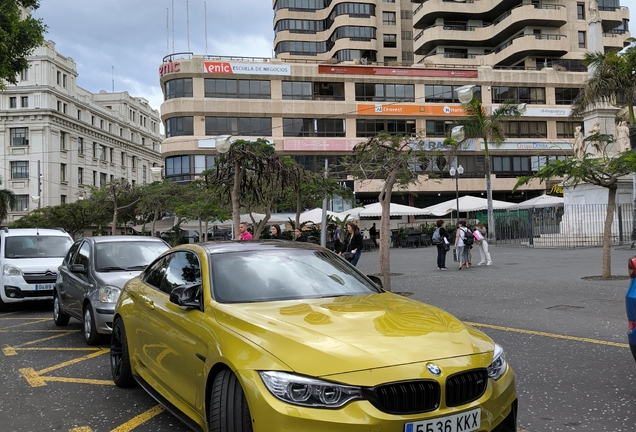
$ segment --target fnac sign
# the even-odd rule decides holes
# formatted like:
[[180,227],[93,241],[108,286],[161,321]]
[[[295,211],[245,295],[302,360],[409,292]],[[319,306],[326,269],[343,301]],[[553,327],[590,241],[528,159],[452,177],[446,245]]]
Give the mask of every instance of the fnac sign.
[[162,76],[168,73],[179,72],[180,70],[180,63],[178,62],[170,62],[166,63],[163,63],[159,68],[159,75]]
[[205,73],[218,74],[233,74],[233,70],[231,64],[227,62],[204,62]]

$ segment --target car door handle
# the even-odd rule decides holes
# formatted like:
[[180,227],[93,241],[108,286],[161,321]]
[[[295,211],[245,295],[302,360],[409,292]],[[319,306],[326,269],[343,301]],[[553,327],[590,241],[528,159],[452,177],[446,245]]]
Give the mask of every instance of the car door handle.
[[142,296],[141,298],[144,303],[150,310],[154,310],[154,302],[151,300],[147,298]]

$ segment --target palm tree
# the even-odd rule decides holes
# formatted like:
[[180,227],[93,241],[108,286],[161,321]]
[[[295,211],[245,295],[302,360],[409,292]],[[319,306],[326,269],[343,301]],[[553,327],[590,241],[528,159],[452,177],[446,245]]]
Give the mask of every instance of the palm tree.
[[[6,219],[10,210],[15,207],[16,203],[16,198],[15,194],[11,191],[7,189],[0,189],[0,222]],[[2,185],[2,180],[0,177],[0,185]]]
[[500,146],[506,139],[503,127],[504,123],[509,120],[520,116],[522,112],[523,107],[516,102],[508,101],[500,105],[488,115],[478,99],[473,97],[468,103],[461,103],[467,116],[453,123],[453,129],[460,128],[463,132],[463,137],[458,140],[460,145],[464,140],[475,139],[482,139],[485,156],[486,186],[487,191],[488,213],[488,241],[492,243],[495,239],[495,226],[493,210],[493,204],[491,174],[491,162],[489,156],[489,145]]
[[[579,93],[572,106],[572,116],[581,117],[591,107],[598,103],[607,103],[619,107],[626,107],[629,119],[630,148],[635,149],[636,143],[632,141],[636,135],[636,119],[634,113],[634,100],[636,100],[636,47],[632,45],[620,52],[613,51],[606,53],[597,52],[585,53],[583,63],[593,72],[591,76]],[[636,240],[636,194],[633,198],[632,233],[632,248]],[[636,174],[632,172],[634,186],[636,189]],[[633,37],[627,40],[633,42]]]

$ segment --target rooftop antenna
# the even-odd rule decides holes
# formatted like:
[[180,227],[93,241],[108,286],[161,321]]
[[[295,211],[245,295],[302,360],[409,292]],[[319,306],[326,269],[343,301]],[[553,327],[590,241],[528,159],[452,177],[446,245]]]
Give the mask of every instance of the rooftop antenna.
[[188,52],[190,52],[190,46],[189,27],[189,2],[190,1],[186,0],[186,15],[187,33],[187,38],[188,48]]
[[175,52],[174,45],[174,0],[172,0],[172,50],[173,54]]
[[111,67],[112,83],[112,91],[114,94],[114,66]]
[[166,11],[166,54],[168,55],[170,54],[169,45],[169,39],[170,41],[169,34],[170,34],[169,29],[169,8],[167,8]]
[[204,23],[205,43],[205,54],[207,57],[208,51],[207,30],[207,4],[208,3],[204,2]]

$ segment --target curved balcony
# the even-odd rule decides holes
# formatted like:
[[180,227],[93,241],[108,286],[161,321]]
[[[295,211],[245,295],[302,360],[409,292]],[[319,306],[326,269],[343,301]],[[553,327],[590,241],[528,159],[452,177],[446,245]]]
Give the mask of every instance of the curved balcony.
[[511,39],[496,47],[493,53],[488,54],[486,64],[493,64],[499,66],[511,66],[528,56],[541,57],[560,57],[568,53],[569,49],[569,42],[566,36],[562,35],[554,35],[544,34],[540,35],[528,34],[526,35],[520,35]]
[[600,8],[599,13],[602,20],[602,27],[604,32],[608,32],[614,29],[623,24],[624,20],[629,20],[629,9],[626,7],[615,8],[605,8],[607,9]]
[[630,32],[623,30],[614,30],[609,32],[603,33],[602,41],[605,52],[612,51],[619,51],[624,47],[624,43],[626,39],[630,37]]
[[416,35],[414,39],[414,54],[424,54],[429,52],[436,46],[442,45],[463,46],[495,47],[500,41],[512,37],[527,27],[554,27],[559,28],[567,23],[567,11],[563,5],[533,5],[529,4],[515,7],[496,18],[491,25],[481,27],[473,26],[442,25],[429,27]]
[[322,41],[329,40],[331,36],[336,30],[337,28],[347,26],[358,26],[373,27],[377,29],[377,16],[372,16],[363,20],[365,21],[359,23],[352,21],[347,15],[340,15],[334,19],[333,24],[328,28],[319,32],[282,30],[276,33],[273,46],[275,47],[279,42],[292,40],[297,41],[305,41],[312,42],[317,40]]
[[517,6],[522,5],[522,0],[469,0],[463,1],[441,0],[428,0],[415,9],[413,19],[414,29],[423,29],[434,24],[438,18],[457,20],[480,20],[491,22],[501,15]]

